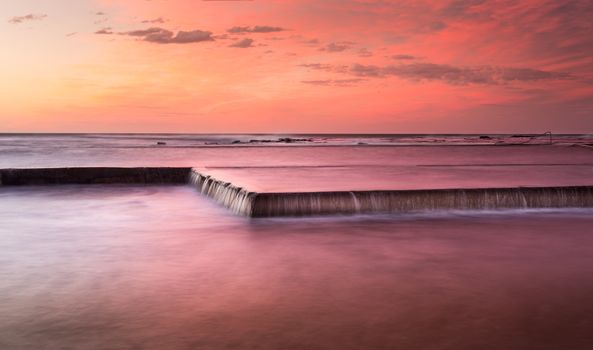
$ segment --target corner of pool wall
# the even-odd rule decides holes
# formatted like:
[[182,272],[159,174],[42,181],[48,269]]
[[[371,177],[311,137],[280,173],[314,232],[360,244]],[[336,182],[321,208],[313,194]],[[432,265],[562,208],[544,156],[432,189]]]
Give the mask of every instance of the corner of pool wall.
[[234,213],[250,217],[307,216],[319,215],[370,213],[398,213],[440,210],[467,210],[529,208],[580,208],[593,207],[593,186],[566,186],[497,188],[390,190],[316,192],[298,192],[258,193],[215,178],[198,168],[182,167],[177,168],[161,167],[156,168],[85,167],[81,168],[58,168],[0,169],[0,186],[88,184],[190,184],[202,194],[211,198]]
[[203,194],[213,199],[218,203],[224,206],[237,214],[245,216],[252,217],[253,213],[254,204],[258,196],[258,193],[247,190],[241,187],[236,186],[229,182],[225,182],[214,178],[210,175],[202,174],[199,170],[195,168],[191,170],[189,177],[189,183],[196,188]]
[[209,197],[238,214],[251,217],[309,216],[338,214],[349,215],[361,213],[404,213],[426,211],[449,210],[526,209],[531,208],[576,208],[593,207],[593,186],[540,187],[492,188],[405,190],[306,192],[257,193],[215,178],[197,169],[193,169],[190,176],[190,183],[204,195]]

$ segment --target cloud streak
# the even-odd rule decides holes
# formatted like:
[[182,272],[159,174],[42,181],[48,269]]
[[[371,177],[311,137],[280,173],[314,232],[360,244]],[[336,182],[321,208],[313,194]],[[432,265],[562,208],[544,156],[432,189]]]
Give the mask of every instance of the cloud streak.
[[348,73],[349,69],[349,67],[344,65],[335,65],[323,63],[308,63],[304,64],[301,64],[297,66],[309,69],[328,72],[341,73]]
[[395,55],[391,56],[392,59],[397,60],[414,60],[419,58],[417,57],[412,55],[406,54],[397,54],[399,55]]
[[104,35],[109,35],[113,34],[113,32],[111,27],[105,27],[95,32],[95,34]]
[[450,65],[429,63],[414,63],[412,64],[390,65],[384,67],[369,65],[354,64],[350,69],[350,73],[362,77],[373,77],[380,78],[392,76],[415,81],[441,81],[453,85],[463,85],[474,84],[493,85],[514,82],[529,82],[553,80],[563,80],[572,78],[570,74],[562,72],[554,72],[528,68],[499,67],[495,66],[459,67]]
[[240,48],[248,48],[254,46],[252,45],[254,41],[255,40],[248,38],[244,38],[246,39],[239,40],[230,45],[229,46],[229,47]]
[[349,87],[354,86],[359,83],[366,80],[359,78],[355,78],[351,79],[340,79],[318,80],[309,80],[301,81],[302,83],[312,85],[319,86],[342,87]]
[[234,26],[226,31],[232,34],[255,33],[265,33],[280,32],[285,30],[285,29],[281,27],[271,26],[256,26],[252,27],[248,26]]
[[146,20],[141,21],[141,23],[148,24],[161,24],[165,23],[165,19],[161,18],[163,17],[159,17],[157,18]]
[[[452,85],[468,85],[472,84],[483,85],[496,85],[517,82],[535,82],[573,79],[574,77],[568,73],[542,70],[531,68],[524,68],[493,66],[488,65],[471,67],[459,67],[451,65],[430,63],[414,63],[382,66],[355,64],[349,66],[320,63],[308,63],[298,65],[301,67],[324,72],[348,74],[364,78],[382,78],[395,77],[412,81],[440,81]],[[403,59],[408,61],[416,58],[412,56]]]
[[330,43],[324,47],[320,49],[321,51],[334,52],[341,52],[350,49],[353,44],[352,42],[333,42],[335,43]]
[[45,14],[26,14],[28,15],[20,16],[15,16],[9,19],[8,22],[12,24],[18,24],[31,21],[39,21],[44,19],[49,16]]
[[136,37],[140,37],[145,41],[160,44],[184,44],[214,41],[212,34],[212,32],[199,30],[185,31],[180,31],[176,33],[166,29],[158,27],[152,27],[147,29],[130,31],[121,33],[120,34]]

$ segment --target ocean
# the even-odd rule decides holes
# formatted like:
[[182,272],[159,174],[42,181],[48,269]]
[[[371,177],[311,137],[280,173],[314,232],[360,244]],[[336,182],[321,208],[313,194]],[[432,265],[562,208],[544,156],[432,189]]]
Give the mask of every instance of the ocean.
[[[593,348],[593,210],[585,208],[492,210],[288,218],[248,218],[235,215],[188,186],[98,185],[0,187],[0,349],[499,349],[589,349]],[[545,138],[501,135],[411,135],[109,135],[0,135],[0,168],[86,166],[324,167],[377,166],[411,167],[419,163],[450,165],[481,164],[486,147],[476,144],[546,143]],[[532,147],[528,158],[504,157],[516,145],[497,148],[495,158],[518,165],[552,158],[555,168],[573,164],[586,168],[593,158],[593,151],[581,146],[569,160],[553,148]],[[557,144],[593,144],[591,135],[553,136]],[[337,174],[328,171],[328,184]]]

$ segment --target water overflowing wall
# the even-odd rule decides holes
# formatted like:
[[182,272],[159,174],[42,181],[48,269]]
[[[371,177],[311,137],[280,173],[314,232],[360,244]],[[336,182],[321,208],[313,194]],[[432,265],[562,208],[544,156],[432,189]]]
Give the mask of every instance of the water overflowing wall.
[[530,208],[593,207],[593,186],[555,187],[530,187],[506,188],[417,190],[359,191],[285,193],[255,193],[201,173],[194,169],[190,176],[190,181],[201,192],[237,213],[254,217],[301,216],[331,214],[378,213],[410,212],[431,210],[464,209]]
[[79,167],[75,168],[41,168],[19,169],[0,169],[0,186],[39,185],[80,184],[180,184],[187,183],[189,173],[191,168],[142,167],[138,168],[98,167]]
[[189,180],[190,184],[197,188],[202,194],[212,198],[220,204],[230,209],[235,213],[247,216],[252,216],[253,210],[253,204],[258,194],[236,186],[230,183],[218,180],[208,175],[203,175],[196,170],[192,170],[189,176]]
[[475,209],[524,208],[593,207],[593,187],[569,187],[527,188],[518,188],[458,189],[432,190],[386,191],[334,192],[292,193],[268,193],[258,194],[253,205],[252,216],[257,217],[282,216],[296,216],[330,214],[377,213],[409,212],[430,210]]
[[334,214],[414,212],[415,211],[463,209],[534,208],[593,207],[593,186],[493,188],[472,189],[399,190],[377,191],[305,192],[299,193],[257,193],[218,179],[191,168],[102,168],[48,168],[26,169],[0,169],[0,186],[75,184],[183,184],[189,183],[201,193],[209,197],[238,214],[253,217],[300,216]]

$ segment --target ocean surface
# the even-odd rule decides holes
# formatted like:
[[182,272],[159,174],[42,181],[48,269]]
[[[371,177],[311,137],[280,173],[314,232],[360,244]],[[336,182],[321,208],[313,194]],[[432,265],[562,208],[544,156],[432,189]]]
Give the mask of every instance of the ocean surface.
[[[558,164],[581,164],[591,161],[590,153],[582,150],[593,149],[593,135],[553,135],[554,148],[526,147],[532,145],[547,145],[550,141],[547,135],[532,136],[524,135],[232,135],[158,134],[0,134],[0,168],[25,167],[110,166],[179,166],[238,167],[265,166],[269,167],[290,166],[353,166],[376,165],[417,165],[423,163],[433,165],[483,164],[485,155],[494,154],[497,163],[534,164],[553,161]],[[535,152],[527,156],[514,157],[508,147],[531,149]],[[574,156],[566,157],[561,150],[572,145],[581,145]],[[502,147],[489,147],[495,144]]]
[[383,134],[268,134],[94,134],[0,134],[0,146],[5,147],[13,146],[32,147],[70,147],[74,145],[80,148],[92,148],[96,147],[119,148],[152,147],[163,146],[157,142],[163,142],[170,147],[181,147],[188,148],[192,147],[255,146],[278,146],[287,145],[291,146],[356,145],[417,145],[485,144],[544,144],[552,142],[557,143],[593,143],[593,134],[452,134]]
[[[99,185],[93,186],[52,186],[0,187],[0,350],[75,349],[535,349],[592,349],[593,341],[593,209],[455,211],[399,215],[339,216],[304,218],[250,219],[236,216],[188,186],[150,186]],[[217,167],[265,166],[370,166],[380,164],[415,166],[420,163],[461,166],[483,162],[485,152],[495,152],[490,159],[515,165],[551,163],[550,167],[591,167],[593,150],[577,146],[568,158],[564,146],[530,148],[529,156],[512,157],[507,152],[524,146],[454,147],[463,143],[516,142],[520,137],[490,135],[490,140],[474,135],[437,136],[247,135],[1,135],[0,140],[0,167],[189,165]],[[554,143],[593,143],[590,136],[554,136]],[[253,139],[277,141],[271,142],[249,142]]]

